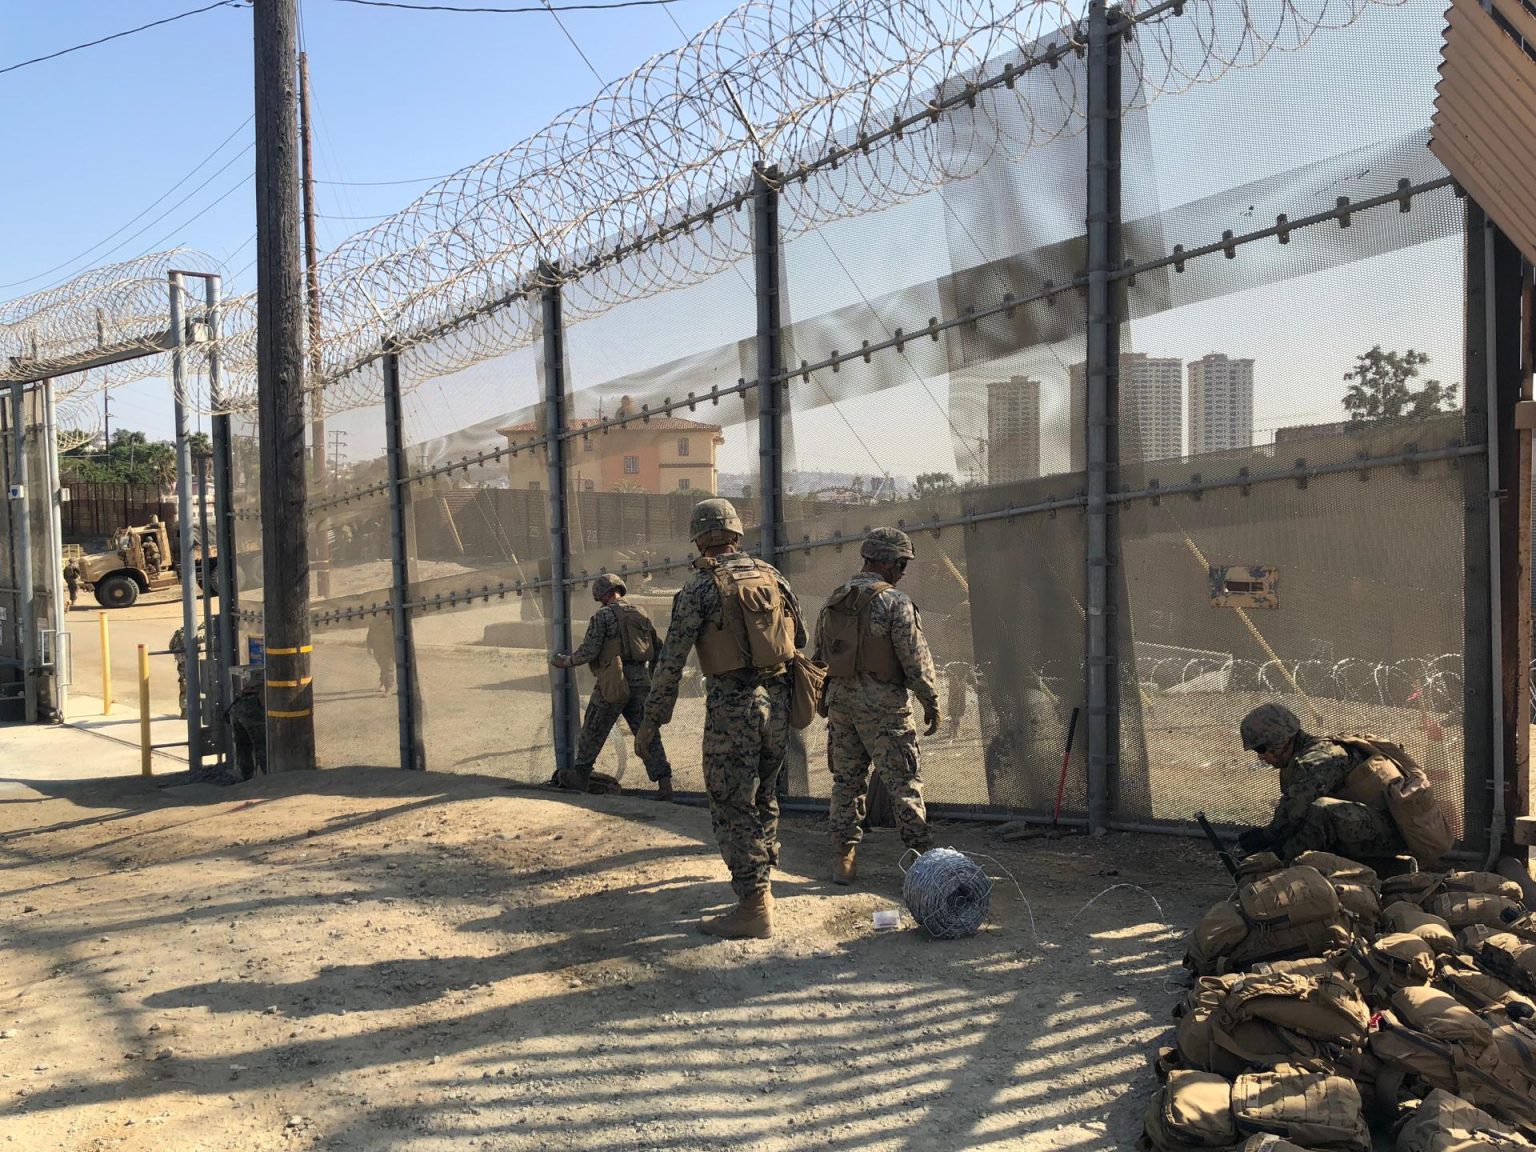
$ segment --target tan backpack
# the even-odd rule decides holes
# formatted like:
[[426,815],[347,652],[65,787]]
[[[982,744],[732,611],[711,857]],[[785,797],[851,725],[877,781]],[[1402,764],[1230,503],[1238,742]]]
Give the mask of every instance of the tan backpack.
[[1493,974],[1528,996],[1536,996],[1536,946],[1509,932],[1494,932],[1489,934],[1475,954],[1485,970]]
[[1422,870],[1384,878],[1381,885],[1383,903],[1389,905],[1398,901],[1405,901],[1420,906],[1440,890],[1444,878],[1442,874]]
[[1526,1139],[1488,1113],[1438,1087],[1427,1095],[1397,1131],[1395,1152],[1506,1152],[1534,1147]]
[[1371,1143],[1358,1087],[1349,1079],[1324,1072],[1310,1071],[1291,1064],[1280,1064],[1272,1070],[1241,1074],[1231,1088],[1231,1108],[1234,1125],[1241,1134],[1275,1134],[1318,1152],[1370,1152]]
[[1315,868],[1329,880],[1344,910],[1363,926],[1373,929],[1381,917],[1380,882],[1376,872],[1368,866],[1341,856],[1321,851],[1308,851],[1296,857],[1292,864]]
[[1188,1152],[1201,1149],[1229,1149],[1239,1138],[1232,1114],[1232,1085],[1220,1075],[1192,1070],[1173,1070],[1160,1087],[1145,1114],[1142,1146],[1162,1152]]
[[1481,893],[1498,895],[1517,903],[1523,902],[1524,892],[1519,883],[1500,874],[1483,871],[1454,871],[1444,875],[1441,881],[1443,891],[1454,892]]
[[1336,971],[1313,977],[1284,974],[1245,973],[1227,985],[1210,1015],[1211,1045],[1240,1058],[1248,1066],[1269,1067],[1282,1063],[1312,1064],[1333,1049],[1359,1050],[1365,1046],[1370,1012],[1353,983]]
[[1396,933],[1409,933],[1419,936],[1438,954],[1453,954],[1457,948],[1457,940],[1446,921],[1407,901],[1397,901],[1384,908],[1380,924],[1384,931]]
[[1516,1006],[1517,1010],[1536,1014],[1536,1001],[1518,991],[1509,983],[1477,966],[1470,957],[1458,955],[1441,955],[1437,959],[1433,984],[1476,1012],[1483,1013],[1493,1010],[1501,1010]]
[[619,629],[620,653],[625,664],[634,665],[650,664],[656,657],[656,632],[649,617],[641,608],[621,600],[611,606],[616,609]]
[[[1241,875],[1234,897],[1212,907],[1195,927],[1188,942],[1184,964],[1201,976],[1246,969],[1255,963],[1322,955],[1348,946],[1351,938],[1336,893],[1326,878],[1312,867],[1279,868],[1266,873]],[[1251,857],[1244,869],[1255,862]]]
[[1435,972],[1435,953],[1421,937],[1407,933],[1388,933],[1368,943],[1359,941],[1351,950],[1345,972],[1372,1004],[1384,1005],[1396,991],[1406,987],[1428,984]]
[[1518,917],[1523,910],[1522,904],[1501,894],[1453,889],[1432,897],[1425,904],[1425,910],[1443,919],[1452,931],[1459,931],[1473,925],[1482,925],[1497,931],[1505,928],[1506,916]]
[[882,683],[905,684],[905,673],[888,638],[872,636],[869,619],[874,600],[893,585],[882,581],[868,583],[846,584],[839,587],[825,603],[818,621],[818,644],[827,664],[827,676],[836,679],[853,679],[863,671]]
[[1334,741],[1363,757],[1346,782],[1343,798],[1359,800],[1377,807],[1376,794],[1384,793],[1385,806],[1411,854],[1422,867],[1431,867],[1445,856],[1455,842],[1454,833],[1444,811],[1435,800],[1431,784],[1425,771],[1400,745],[1370,734],[1348,734],[1335,737]]
[[791,604],[781,591],[778,571],[771,565],[741,552],[717,559],[702,558],[694,562],[695,569],[709,573],[719,594],[720,617],[706,622],[696,642],[701,671],[707,678],[734,671],[780,669],[791,661],[795,653],[796,620]]

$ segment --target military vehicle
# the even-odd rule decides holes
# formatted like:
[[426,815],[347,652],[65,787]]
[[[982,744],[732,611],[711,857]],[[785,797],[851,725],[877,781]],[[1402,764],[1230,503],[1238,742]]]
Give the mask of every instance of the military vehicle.
[[[83,554],[77,562],[84,585],[103,608],[124,608],[132,606],[141,594],[178,586],[181,578],[179,567],[179,534],[152,515],[149,524],[116,529],[108,541],[111,550]],[[216,553],[209,554],[205,562],[199,542],[194,535],[194,578],[201,584],[205,568],[217,587]]]

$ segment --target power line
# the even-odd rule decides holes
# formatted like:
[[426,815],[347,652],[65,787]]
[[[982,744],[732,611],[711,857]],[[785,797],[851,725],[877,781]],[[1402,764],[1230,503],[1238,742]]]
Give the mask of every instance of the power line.
[[356,181],[316,179],[314,182],[321,185],[351,187],[365,187],[394,186],[437,182],[449,178],[453,173],[430,177],[375,181]]
[[183,177],[164,192],[142,211],[115,231],[77,255],[39,274],[0,286],[0,290],[16,287],[42,278],[69,266],[91,254],[140,220],[190,179],[208,163],[232,140],[252,122],[255,116],[251,116],[226,137],[220,144]]
[[670,5],[678,0],[613,0],[609,2],[569,3],[552,6],[540,5],[507,8],[501,7],[409,3],[402,0],[336,0],[340,2],[363,6],[416,11],[497,14],[513,14],[561,11],[607,10],[638,7]]
[[0,75],[16,71],[22,68],[55,59],[76,52],[145,31],[221,7],[247,7],[245,0],[219,0],[215,3],[90,41],[0,68]]
[[543,7],[555,20],[561,30],[601,86],[604,82],[603,78],[597,71],[574,37],[561,19],[555,6],[551,4],[548,0],[544,0]]

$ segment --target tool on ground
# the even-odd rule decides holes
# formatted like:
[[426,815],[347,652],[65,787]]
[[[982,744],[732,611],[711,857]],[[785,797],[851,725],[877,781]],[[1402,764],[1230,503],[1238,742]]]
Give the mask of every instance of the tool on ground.
[[1208,840],[1216,851],[1222,863],[1234,881],[1238,879],[1238,869],[1235,859],[1223,841],[1208,820],[1204,811],[1195,812],[1194,817]]
[[1053,813],[1052,826],[1056,827],[1059,823],[1064,796],[1064,792],[1078,717],[1080,709],[1075,706],[1071,713],[1068,726],[1063,759],[1061,768]]

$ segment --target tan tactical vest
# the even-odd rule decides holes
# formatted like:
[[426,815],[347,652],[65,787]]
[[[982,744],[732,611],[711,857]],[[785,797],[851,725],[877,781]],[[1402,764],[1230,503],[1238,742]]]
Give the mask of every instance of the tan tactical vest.
[[653,630],[649,618],[643,610],[620,599],[610,606],[615,610],[621,658],[626,665],[647,665],[654,657]]
[[706,678],[741,670],[769,671],[781,668],[795,656],[795,617],[781,591],[777,571],[767,563],[741,552],[718,558],[700,558],[693,563],[696,570],[709,573],[719,594],[719,615],[706,621],[695,642],[701,669]]
[[877,581],[866,584],[846,584],[838,588],[825,604],[818,625],[821,650],[827,661],[827,676],[851,680],[864,671],[883,684],[906,685],[905,673],[889,636],[874,636],[870,626],[870,615],[874,599],[893,585]]

